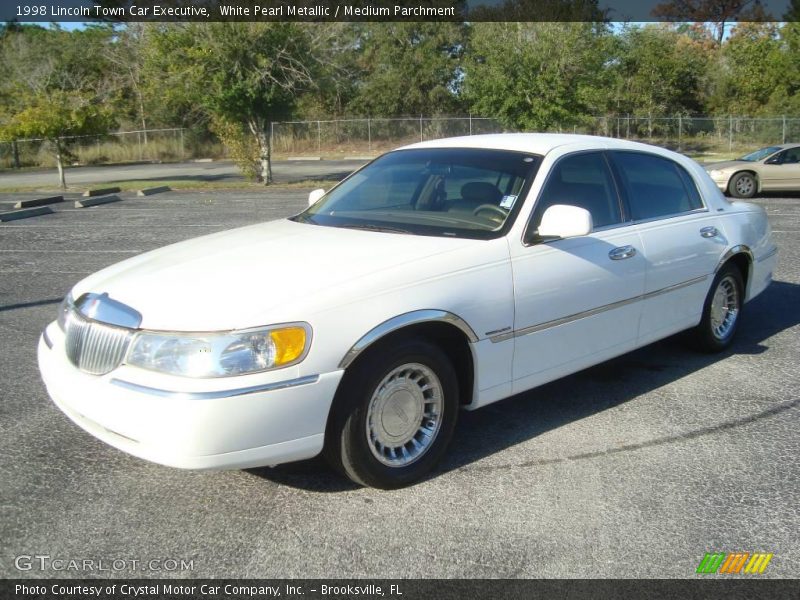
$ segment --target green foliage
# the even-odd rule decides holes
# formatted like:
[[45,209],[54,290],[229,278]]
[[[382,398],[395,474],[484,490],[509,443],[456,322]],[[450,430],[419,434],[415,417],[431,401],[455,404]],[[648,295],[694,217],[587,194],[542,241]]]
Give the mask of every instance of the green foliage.
[[[163,23],[99,24],[76,30],[12,23],[0,27],[0,138],[41,137],[56,140],[65,136],[103,133],[110,128],[189,127],[206,141],[212,130],[246,172],[264,181],[270,181],[269,122],[294,118],[326,119],[347,116],[391,117],[472,114],[499,119],[506,128],[534,130],[580,127],[596,115],[673,116],[677,114],[800,115],[800,0],[792,0],[784,23],[744,23],[746,16],[758,17],[761,4],[748,0],[664,0],[662,10],[680,11],[686,23],[609,28],[595,0],[549,0],[544,3],[508,0],[485,9],[493,14],[521,17],[534,8],[537,15],[587,14],[592,22],[348,23]],[[68,150],[59,142],[56,153]]]
[[258,145],[252,135],[244,130],[241,124],[217,115],[211,117],[210,128],[226,148],[228,157],[233,160],[247,178],[253,181],[258,180],[260,172],[259,158],[260,154]]
[[467,28],[463,23],[397,22],[364,24],[357,32],[356,49],[356,65],[360,72],[359,81],[354,85],[357,91],[349,106],[351,114],[378,116],[396,116],[460,113],[464,108],[459,96],[461,72],[461,62],[466,44]]
[[506,127],[539,130],[562,125],[579,125],[584,118],[601,110],[605,102],[605,92],[608,82],[608,72],[604,67],[611,59],[611,40],[605,25],[589,23],[477,23],[473,27],[464,79],[465,93],[473,112],[498,118]]
[[696,113],[702,110],[702,79],[707,67],[707,62],[711,49],[695,37],[683,34],[670,27],[662,25],[650,25],[625,29],[619,38],[618,61],[613,68],[616,74],[616,91],[614,102],[617,111],[625,114],[657,116],[680,113]]
[[714,111],[736,114],[761,114],[768,109],[772,95],[784,90],[784,80],[788,57],[785,53],[779,38],[779,26],[774,23],[741,23],[734,28],[730,37],[721,49],[718,60],[714,65],[714,72],[711,79],[712,87],[709,103]]
[[107,132],[113,121],[109,110],[93,102],[89,95],[78,92],[55,90],[46,95],[30,96],[27,101],[27,106],[11,115],[0,129],[0,137],[7,139],[24,138],[42,138],[53,141],[65,136],[89,135]]
[[262,166],[260,177],[267,184],[271,179],[269,138],[267,131],[269,121],[284,118],[290,114],[298,94],[313,84],[315,63],[306,29],[295,23],[279,22],[220,22],[216,23],[179,23],[163,24],[150,34],[151,51],[149,56],[151,72],[161,71],[165,102],[201,106],[208,115],[246,126],[258,144]]

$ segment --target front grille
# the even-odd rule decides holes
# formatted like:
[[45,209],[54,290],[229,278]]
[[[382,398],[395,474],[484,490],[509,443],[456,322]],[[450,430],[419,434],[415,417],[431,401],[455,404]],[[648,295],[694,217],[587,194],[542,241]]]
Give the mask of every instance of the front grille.
[[115,369],[123,360],[131,338],[131,331],[126,329],[88,320],[72,309],[67,316],[65,322],[65,346],[67,356],[70,362],[84,372],[96,375],[103,375]]

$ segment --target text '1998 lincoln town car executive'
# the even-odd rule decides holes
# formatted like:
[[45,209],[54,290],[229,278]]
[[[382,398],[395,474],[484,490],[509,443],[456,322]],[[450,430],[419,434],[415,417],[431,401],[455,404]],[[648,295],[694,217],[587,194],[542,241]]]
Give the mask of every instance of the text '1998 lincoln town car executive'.
[[208,469],[271,465],[323,455],[356,483],[390,489],[422,478],[442,456],[452,436],[459,408],[476,409],[690,328],[700,348],[717,352],[732,343],[743,304],[763,291],[771,281],[777,252],[764,209],[744,202],[728,202],[700,165],[683,156],[654,146],[603,138],[567,135],[505,134],[437,140],[408,146],[379,157],[329,191],[311,192],[308,209],[297,216],[193,239],[123,261],[84,279],[66,296],[57,319],[44,330],[37,350],[41,372],[52,400],[78,425],[107,443],[139,457],[174,467]]

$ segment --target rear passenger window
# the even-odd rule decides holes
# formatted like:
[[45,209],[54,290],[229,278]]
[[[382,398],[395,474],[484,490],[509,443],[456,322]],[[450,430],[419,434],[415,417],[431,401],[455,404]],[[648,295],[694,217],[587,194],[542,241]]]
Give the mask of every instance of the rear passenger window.
[[546,209],[557,204],[577,206],[590,211],[595,228],[621,223],[621,214],[617,195],[613,180],[604,156],[598,152],[589,152],[567,156],[556,163],[547,181],[534,211],[532,226],[537,228]]
[[703,204],[696,186],[690,175],[679,165],[668,159],[649,154],[617,151],[613,155],[630,208],[632,220],[643,220],[673,215],[701,208]]

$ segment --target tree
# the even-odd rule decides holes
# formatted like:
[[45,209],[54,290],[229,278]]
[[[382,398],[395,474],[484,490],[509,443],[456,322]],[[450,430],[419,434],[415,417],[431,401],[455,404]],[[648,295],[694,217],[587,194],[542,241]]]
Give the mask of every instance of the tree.
[[[36,26],[19,26],[5,30],[0,38],[0,63],[4,67],[0,82],[0,98],[3,104],[0,114],[0,137],[13,140],[26,137],[45,139],[52,147],[58,169],[60,186],[65,189],[64,163],[69,147],[67,136],[103,134],[113,125],[112,110],[106,94],[105,67],[100,49],[107,39],[110,29],[106,26],[90,27],[82,31],[68,32],[58,28],[46,29]],[[95,56],[94,60],[86,60],[87,55]]]
[[759,0],[670,0],[656,6],[652,14],[668,21],[691,21],[701,23],[709,23],[713,27],[716,41],[720,45],[725,38],[727,27],[733,21],[763,21],[768,19]]
[[762,113],[775,93],[784,88],[786,81],[786,57],[778,35],[779,29],[777,23],[740,23],[733,30],[730,37],[722,47],[718,62],[714,65],[712,77],[712,94],[710,98],[710,107],[718,113],[753,115]]
[[618,76],[617,90],[618,108],[620,112],[648,117],[679,113],[695,113],[702,110],[702,79],[706,70],[706,52],[702,43],[687,35],[678,32],[668,25],[661,24],[629,28],[622,32],[620,40],[619,59],[615,66]]
[[56,159],[61,189],[66,189],[64,170],[64,161],[68,146],[67,136],[92,135],[106,132],[111,124],[111,118],[109,112],[96,104],[90,95],[56,90],[46,95],[32,96],[26,100],[27,107],[11,115],[8,121],[0,127],[0,137],[15,139],[28,137],[45,139],[52,145]]
[[361,28],[356,42],[357,52],[356,64],[360,70],[360,80],[356,86],[356,94],[350,105],[352,111],[358,114],[377,116],[394,116],[432,114],[451,114],[461,111],[462,105],[459,96],[461,60],[466,43],[467,28],[463,23],[393,22],[389,23],[370,23]]
[[315,85],[308,87],[297,100],[297,116],[308,119],[327,119],[333,116],[342,116],[353,110],[359,84],[363,81],[364,73],[360,62],[361,42],[365,25],[357,22],[332,22],[330,23],[316,23],[307,28],[313,55],[317,58],[317,67],[315,71]]
[[254,138],[259,149],[259,180],[266,184],[272,181],[269,123],[290,114],[298,94],[312,85],[314,72],[318,62],[312,51],[306,27],[290,22],[218,22],[214,23],[180,23],[162,24],[150,34],[153,53],[151,59],[163,73],[165,95],[202,106],[207,113],[244,126]]
[[498,118],[508,128],[544,130],[557,126],[577,125],[604,107],[611,45],[606,25],[601,23],[499,23],[474,23],[465,69],[464,90],[473,112]]
[[148,112],[147,87],[147,75],[145,69],[147,45],[146,40],[149,24],[145,23],[129,22],[121,29],[115,32],[113,39],[106,46],[105,57],[111,67],[110,71],[113,75],[112,86],[123,97],[130,96],[133,107],[132,115],[144,133],[144,142],[147,143]]

